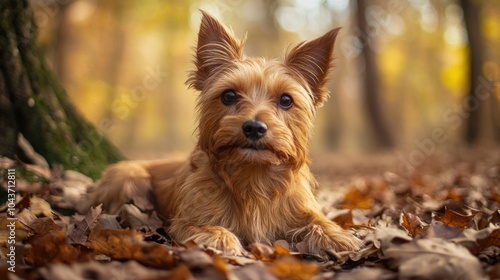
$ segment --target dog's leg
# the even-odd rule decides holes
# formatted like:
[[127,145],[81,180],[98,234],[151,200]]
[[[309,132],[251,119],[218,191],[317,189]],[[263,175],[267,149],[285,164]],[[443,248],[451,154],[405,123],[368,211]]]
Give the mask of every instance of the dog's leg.
[[242,255],[245,251],[240,241],[236,235],[224,227],[218,226],[195,226],[191,223],[187,222],[183,222],[174,219],[169,230],[169,234],[176,240],[180,241],[182,243],[193,241],[198,244],[217,249],[222,251],[226,254],[233,255]]
[[307,219],[311,222],[301,228],[295,230],[291,232],[292,236],[292,240],[300,238],[307,246],[310,253],[320,255],[325,255],[325,250],[330,249],[337,251],[346,251],[359,250],[361,246],[362,242],[350,232],[343,229],[336,223],[328,220],[323,215],[316,213],[311,213]]

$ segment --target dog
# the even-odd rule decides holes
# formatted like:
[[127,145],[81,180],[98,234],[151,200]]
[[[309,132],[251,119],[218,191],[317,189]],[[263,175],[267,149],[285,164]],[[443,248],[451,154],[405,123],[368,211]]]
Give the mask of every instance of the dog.
[[214,17],[203,11],[194,61],[195,70],[190,72],[186,84],[200,92],[197,102],[198,124],[198,142],[188,159],[183,161],[124,161],[108,167],[88,198],[87,207],[100,204],[110,213],[117,213],[121,206],[140,193],[152,192],[155,200],[155,208],[164,222],[170,236],[179,243],[191,241],[220,250],[229,255],[245,254],[245,246],[254,242],[270,244],[279,239],[285,239],[292,243],[303,242],[311,254],[325,255],[325,250],[346,251],[360,249],[360,240],[324,216],[314,195],[317,183],[309,169],[308,149],[316,110],[326,101],[328,94],[325,84],[332,66],[334,43],[340,28],[334,29],[313,41],[303,42],[288,50],[282,60],[246,57],[243,52],[244,40],[240,40]]

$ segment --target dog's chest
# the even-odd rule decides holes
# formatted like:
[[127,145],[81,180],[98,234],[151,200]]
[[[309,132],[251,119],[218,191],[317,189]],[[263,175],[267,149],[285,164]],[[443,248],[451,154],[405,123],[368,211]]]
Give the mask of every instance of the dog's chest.
[[285,219],[280,219],[282,216],[279,209],[273,205],[271,201],[262,201],[258,203],[256,202],[249,203],[247,202],[240,206],[238,210],[239,214],[234,216],[232,227],[236,234],[242,238],[246,242],[250,243],[257,242],[270,244],[277,239],[282,238],[282,230]]
[[289,208],[286,200],[287,192],[287,186],[279,176],[272,177],[268,176],[264,177],[248,176],[244,179],[236,182],[238,185],[232,186],[234,191],[230,192],[231,200],[231,204],[228,211],[233,211],[230,228],[239,236],[247,242],[258,242],[270,244],[277,239],[284,238],[284,230],[287,226]]

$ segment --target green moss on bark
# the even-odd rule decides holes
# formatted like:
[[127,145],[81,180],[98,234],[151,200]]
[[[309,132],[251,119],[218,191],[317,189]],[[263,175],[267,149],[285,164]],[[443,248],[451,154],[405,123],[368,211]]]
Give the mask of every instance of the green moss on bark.
[[[49,68],[41,51],[36,44],[36,37],[37,31],[33,15],[27,0],[4,0],[0,5],[0,89],[0,107],[5,107],[12,110],[0,111],[0,130],[5,131],[11,131],[3,141],[7,143],[16,143],[17,131],[23,134],[37,152],[46,158],[50,164],[62,164],[65,168],[79,171],[93,178],[98,178],[106,165],[124,159],[123,155],[91,124],[80,115],[69,99],[65,91]],[[0,154],[9,156],[17,152],[12,145],[0,146]]]

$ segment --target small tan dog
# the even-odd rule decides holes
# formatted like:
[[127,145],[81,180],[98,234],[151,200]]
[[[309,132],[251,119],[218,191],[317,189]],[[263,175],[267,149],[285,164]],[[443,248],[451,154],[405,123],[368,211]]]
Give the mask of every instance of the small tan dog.
[[203,16],[199,33],[195,59],[196,70],[190,74],[187,84],[201,92],[197,104],[199,121],[198,130],[198,144],[187,161],[180,162],[162,161],[131,161],[118,163],[109,167],[89,197],[88,207],[102,203],[109,212],[117,212],[121,206],[139,193],[151,190],[154,195],[158,212],[166,224],[168,232],[173,239],[182,243],[191,240],[223,251],[228,254],[241,254],[245,251],[243,245],[255,242],[270,244],[279,238],[293,242],[304,241],[311,253],[324,255],[324,250],[331,249],[338,251],[359,249],[360,242],[356,237],[325,217],[314,196],[313,191],[317,184],[309,169],[308,148],[316,110],[327,98],[328,93],[324,86],[332,64],[333,46],[339,29],[335,29],[312,41],[302,43],[289,50],[282,61],[248,57],[243,54],[243,42],[234,37],[224,26],[211,16],[203,12]]

